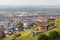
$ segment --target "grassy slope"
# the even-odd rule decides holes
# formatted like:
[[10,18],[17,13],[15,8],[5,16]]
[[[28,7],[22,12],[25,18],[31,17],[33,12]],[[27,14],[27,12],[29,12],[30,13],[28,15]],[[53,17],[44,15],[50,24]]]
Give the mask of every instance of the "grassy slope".
[[[46,32],[33,36],[32,37],[31,33],[21,37],[16,38],[16,40],[37,40],[39,36],[39,35],[44,34],[49,35],[50,32],[54,31],[58,31],[60,34],[60,18],[59,18],[55,20],[55,25],[56,25],[58,26]],[[29,31],[28,29],[27,31],[19,32],[18,33],[23,35],[24,34],[28,33]],[[5,39],[8,40],[12,40],[12,39],[14,35],[11,36]]]

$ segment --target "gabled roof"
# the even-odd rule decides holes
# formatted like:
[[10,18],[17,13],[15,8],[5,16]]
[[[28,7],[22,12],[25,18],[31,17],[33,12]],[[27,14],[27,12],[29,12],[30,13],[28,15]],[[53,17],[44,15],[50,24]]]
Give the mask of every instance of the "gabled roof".
[[48,26],[48,22],[36,22],[38,23],[40,27],[47,27]]
[[48,25],[48,23],[46,22],[41,22],[38,24],[42,27],[47,27]]

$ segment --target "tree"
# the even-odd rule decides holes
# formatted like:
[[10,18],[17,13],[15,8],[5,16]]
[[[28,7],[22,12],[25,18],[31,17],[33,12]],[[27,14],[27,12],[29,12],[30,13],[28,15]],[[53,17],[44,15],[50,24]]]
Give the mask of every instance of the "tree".
[[23,22],[22,24],[21,22],[18,28],[25,28],[23,26]]
[[54,31],[50,32],[50,38],[52,38],[54,40],[57,38],[58,40],[59,36],[59,33],[57,31]]
[[5,36],[4,32],[2,31],[0,31],[0,40],[4,38]]
[[48,40],[49,37],[47,35],[43,34],[39,36],[38,40]]

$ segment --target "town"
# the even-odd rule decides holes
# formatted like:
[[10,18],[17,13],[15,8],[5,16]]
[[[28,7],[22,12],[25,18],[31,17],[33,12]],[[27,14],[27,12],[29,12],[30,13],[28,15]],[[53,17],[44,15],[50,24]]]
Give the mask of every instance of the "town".
[[0,0],[0,40],[60,40],[60,0]]
[[[2,32],[6,35],[4,36],[7,37],[15,33],[23,30],[27,30],[32,28],[32,27],[36,26],[36,27],[32,32],[32,33],[35,32],[33,33],[37,32],[37,33],[41,32],[39,33],[44,32],[51,29],[55,27],[54,24],[54,20],[58,17],[54,17],[50,16],[49,18],[45,18],[44,16],[36,15],[28,15],[24,14],[26,15],[23,15],[19,14],[21,15],[11,14],[7,14],[4,16],[7,16],[3,19],[1,19],[5,21],[5,23],[2,21],[1,20],[0,27],[0,32]],[[7,23],[6,24],[6,22],[7,22]],[[41,26],[41,27],[40,28],[40,26]],[[37,31],[37,29],[38,29],[38,30]]]
[[[46,9],[44,10],[44,9],[38,9],[38,7],[36,9],[35,8],[33,9],[31,8],[31,9],[27,8],[25,11],[24,9],[21,10],[21,9],[17,9],[17,8],[14,9],[14,8],[12,9],[11,8],[9,9],[9,8],[3,9],[2,8],[0,10],[2,10],[0,11],[2,14],[0,14],[0,33],[1,33],[1,37],[2,39],[5,40],[5,38],[7,38],[10,37],[11,35],[14,35],[15,33],[18,33],[18,32],[25,32],[25,31],[28,31],[28,34],[31,34],[32,35],[32,37],[37,34],[37,35],[47,31],[46,32],[54,28],[57,26],[55,25],[55,21],[57,18],[60,18],[60,14],[59,14],[60,12],[57,12],[57,11],[52,10],[52,9],[48,10]],[[22,34],[15,34],[19,36],[21,36]],[[52,10],[51,12],[50,10]],[[13,40],[15,40],[15,38]],[[29,12],[28,9],[29,9]],[[34,11],[32,12],[32,11]],[[23,11],[22,11],[23,10]],[[27,32],[26,32],[27,33]],[[26,35],[26,34],[25,34]],[[11,40],[12,40],[12,39]]]

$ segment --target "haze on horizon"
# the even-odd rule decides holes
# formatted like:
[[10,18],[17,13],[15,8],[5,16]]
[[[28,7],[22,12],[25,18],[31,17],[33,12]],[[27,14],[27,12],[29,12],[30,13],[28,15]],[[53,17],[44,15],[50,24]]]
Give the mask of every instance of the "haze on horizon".
[[10,6],[33,6],[33,5],[37,6],[38,4],[38,6],[45,5],[53,5],[60,6],[60,0],[0,0],[0,6],[7,6],[5,5]]

